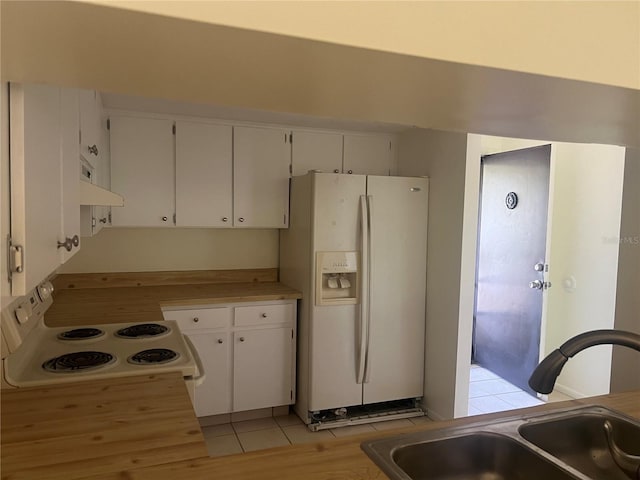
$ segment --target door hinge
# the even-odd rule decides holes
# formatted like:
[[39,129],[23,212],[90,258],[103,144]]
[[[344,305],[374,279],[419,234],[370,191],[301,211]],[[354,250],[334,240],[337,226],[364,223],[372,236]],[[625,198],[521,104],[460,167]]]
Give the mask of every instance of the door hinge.
[[174,123],[172,126],[172,132],[174,136],[176,133],[176,126]]
[[176,223],[176,213],[174,213],[173,216],[173,222],[175,226]]
[[291,333],[291,337],[293,340],[294,336],[294,332],[292,328]]
[[107,122],[107,130],[110,130],[110,120],[108,117]]
[[294,391],[290,390],[290,399],[293,400],[293,392]]
[[23,273],[24,269],[24,248],[20,245],[14,245],[12,238],[8,234],[7,239],[7,253],[8,257],[7,262],[9,267],[8,270],[8,280],[11,281],[14,273]]
[[285,213],[283,216],[283,224],[286,225],[287,223],[287,216]]
[[92,228],[95,228],[97,226],[97,222],[95,217],[92,217],[91,224]]
[[112,223],[112,214],[110,210],[108,213],[108,222],[110,226]]
[[291,132],[289,135],[289,140],[292,145],[293,142],[293,136]]
[[81,145],[82,141],[82,132],[79,128],[78,134],[79,132],[79,145]]
[[392,143],[393,142],[389,141],[389,149],[391,152],[392,148]]

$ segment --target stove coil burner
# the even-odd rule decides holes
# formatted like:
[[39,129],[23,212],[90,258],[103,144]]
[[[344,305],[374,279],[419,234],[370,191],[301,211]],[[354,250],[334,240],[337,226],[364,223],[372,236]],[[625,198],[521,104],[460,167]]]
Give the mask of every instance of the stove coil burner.
[[48,360],[41,365],[46,371],[58,373],[69,373],[73,372],[94,370],[115,362],[115,357],[107,353],[95,351],[85,351],[66,354]]
[[106,333],[102,330],[97,328],[79,328],[59,333],[57,336],[58,339],[63,340],[82,340],[96,338],[103,336]]
[[154,349],[150,349],[139,352],[127,358],[129,363],[142,365],[161,364],[172,362],[178,358],[179,354],[173,350],[162,348],[158,348]]
[[137,324],[118,330],[115,334],[117,337],[133,339],[154,337],[165,334],[169,332],[169,328],[163,325],[147,323],[148,324]]

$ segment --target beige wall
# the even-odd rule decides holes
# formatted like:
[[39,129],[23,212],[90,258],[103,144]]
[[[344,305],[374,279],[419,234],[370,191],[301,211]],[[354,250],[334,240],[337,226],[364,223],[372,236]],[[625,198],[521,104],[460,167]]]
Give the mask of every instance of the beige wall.
[[[620,233],[619,256],[617,285],[616,314],[615,328],[640,333],[640,187],[640,150],[627,149],[625,163],[622,215]],[[640,353],[624,347],[614,347],[611,378],[611,391],[616,392],[640,389]]]
[[542,2],[530,1],[508,2],[475,1],[459,2],[402,2],[388,1],[366,2],[335,2],[317,1],[295,2],[236,1],[196,2],[143,2],[100,0],[89,2],[207,23],[236,27],[352,46],[429,58],[494,67],[640,89],[640,4],[636,2],[597,1],[593,2]]
[[469,375],[469,362],[461,371],[457,370],[457,347],[460,283],[461,247],[463,220],[463,213],[466,143],[466,134],[419,129],[414,129],[399,135],[398,166],[399,175],[416,176],[426,175],[430,178],[429,199],[429,217],[428,234],[425,381],[425,402],[431,417],[438,419],[466,415],[466,404],[463,412],[454,412],[456,380],[468,385]]
[[89,238],[83,238],[81,250],[68,262],[59,269],[58,273],[113,272],[204,270],[258,268],[273,268],[278,266],[278,230],[243,229],[119,228],[105,228],[96,236]]

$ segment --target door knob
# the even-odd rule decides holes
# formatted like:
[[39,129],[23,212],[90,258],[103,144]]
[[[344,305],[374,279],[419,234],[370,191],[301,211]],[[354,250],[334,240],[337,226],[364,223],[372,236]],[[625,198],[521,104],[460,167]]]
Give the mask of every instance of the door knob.
[[544,264],[542,263],[536,263],[534,266],[534,270],[538,272],[540,272],[544,271]]
[[529,283],[529,288],[534,289],[539,289],[539,290],[543,289],[544,283],[540,280],[535,280]]

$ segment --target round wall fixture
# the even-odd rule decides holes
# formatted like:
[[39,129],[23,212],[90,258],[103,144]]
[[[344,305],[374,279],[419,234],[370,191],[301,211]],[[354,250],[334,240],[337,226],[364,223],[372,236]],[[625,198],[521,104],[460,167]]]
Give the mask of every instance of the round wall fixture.
[[511,210],[516,208],[516,207],[518,203],[518,197],[516,193],[514,192],[509,192],[506,197],[505,201],[507,208]]

